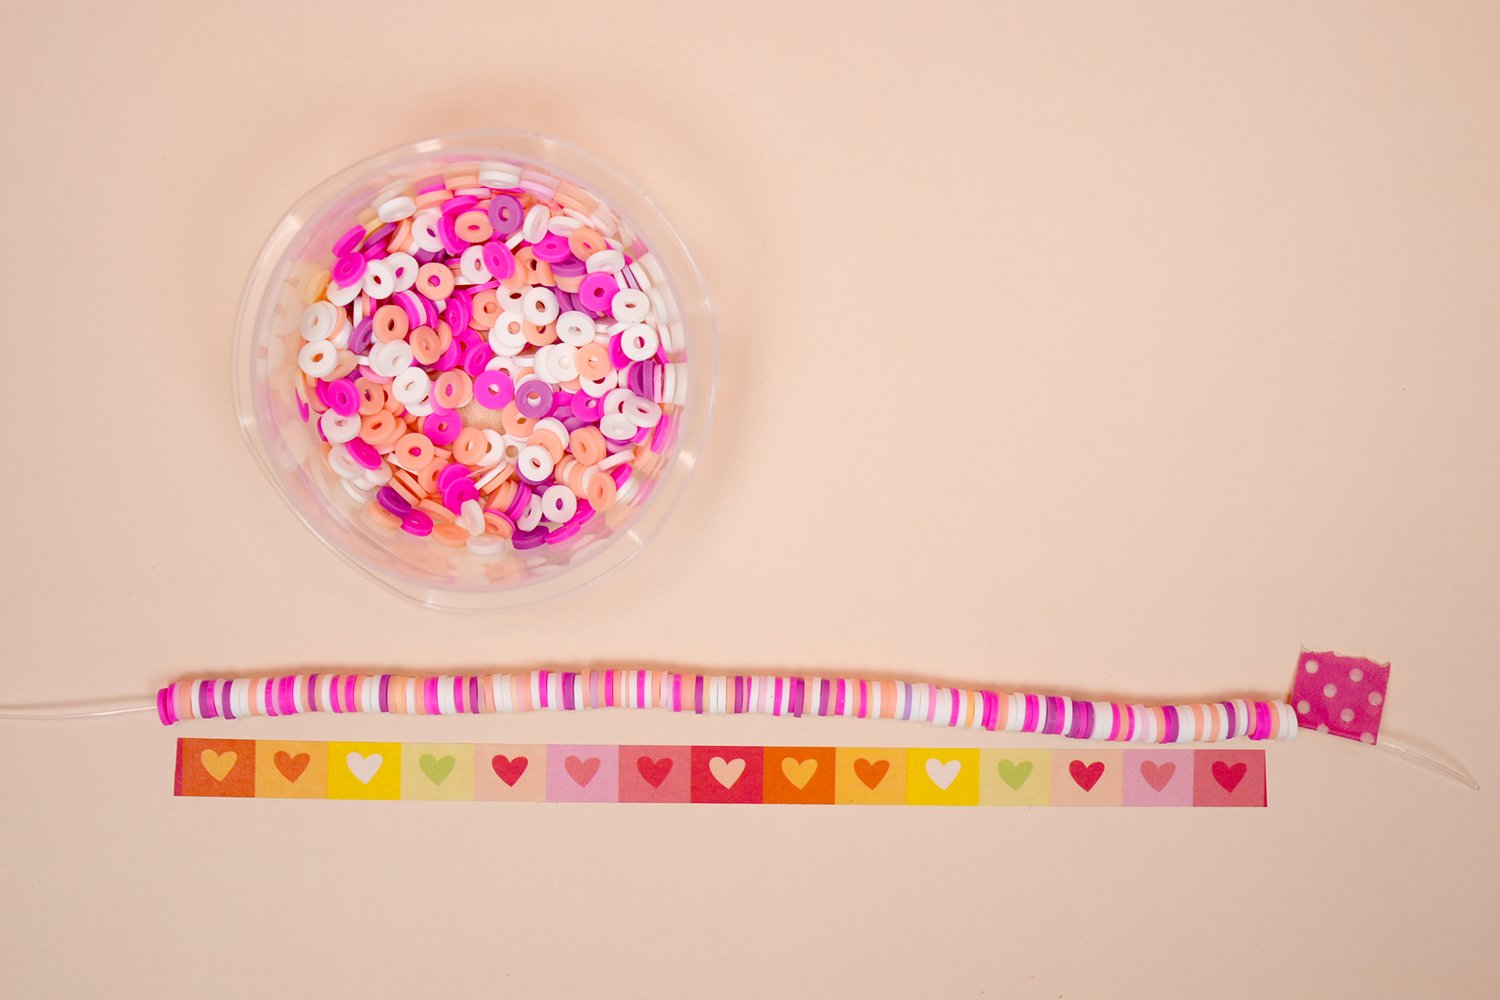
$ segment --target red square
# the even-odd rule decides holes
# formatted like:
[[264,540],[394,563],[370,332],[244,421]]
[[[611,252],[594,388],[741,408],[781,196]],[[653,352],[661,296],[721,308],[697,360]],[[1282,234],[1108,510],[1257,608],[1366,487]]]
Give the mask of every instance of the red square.
[[1199,750],[1194,766],[1194,806],[1264,807],[1266,803],[1266,778],[1264,750]]
[[685,803],[690,802],[692,764],[690,748],[685,746],[620,746],[619,751],[619,781],[618,802]]
[[695,803],[760,803],[762,799],[763,781],[763,747],[715,747],[693,746],[692,750],[691,801]]

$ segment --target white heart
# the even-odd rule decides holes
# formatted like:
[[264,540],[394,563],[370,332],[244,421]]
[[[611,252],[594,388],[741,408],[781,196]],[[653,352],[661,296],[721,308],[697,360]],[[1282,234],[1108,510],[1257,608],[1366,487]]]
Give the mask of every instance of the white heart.
[[942,762],[935,758],[930,758],[926,761],[925,768],[928,777],[941,789],[946,791],[957,777],[961,769],[961,761],[953,760]]
[[732,787],[742,775],[747,764],[743,758],[737,758],[732,762],[717,756],[712,758],[709,765],[711,773],[721,785],[727,789]]
[[346,763],[353,776],[363,784],[367,784],[372,780],[383,764],[383,757],[379,754],[372,754],[367,757],[357,752],[352,751],[347,754]]

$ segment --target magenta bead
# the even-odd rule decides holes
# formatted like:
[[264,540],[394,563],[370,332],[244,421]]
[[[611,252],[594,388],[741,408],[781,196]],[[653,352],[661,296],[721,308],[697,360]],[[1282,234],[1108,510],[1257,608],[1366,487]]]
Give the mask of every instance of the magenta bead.
[[502,409],[514,399],[514,387],[510,375],[503,370],[485,371],[475,378],[473,384],[474,400],[482,407],[492,410]]

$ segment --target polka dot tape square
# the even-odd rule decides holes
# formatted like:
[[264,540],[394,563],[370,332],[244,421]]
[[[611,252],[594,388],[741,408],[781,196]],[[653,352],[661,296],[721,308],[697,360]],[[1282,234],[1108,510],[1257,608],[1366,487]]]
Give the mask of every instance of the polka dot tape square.
[[1303,651],[1299,658],[1291,700],[1299,726],[1371,744],[1377,742],[1390,671],[1390,664],[1380,664],[1364,658],[1343,656],[1330,652]]

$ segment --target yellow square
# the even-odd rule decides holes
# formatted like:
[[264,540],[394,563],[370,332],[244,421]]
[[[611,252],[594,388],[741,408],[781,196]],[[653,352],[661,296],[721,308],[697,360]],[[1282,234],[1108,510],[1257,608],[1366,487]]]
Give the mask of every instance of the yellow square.
[[401,784],[401,745],[397,743],[375,743],[333,742],[328,745],[328,799],[399,799]]
[[835,803],[843,804],[901,805],[906,801],[906,774],[907,752],[903,749],[879,748],[850,748],[838,747],[836,751],[835,774]]
[[469,744],[406,744],[402,761],[402,798],[416,800],[473,801],[473,746]]
[[907,803],[913,805],[976,805],[978,801],[980,751],[976,749],[932,749],[915,748],[907,750]]
[[257,797],[321,799],[326,797],[328,786],[328,768],[327,743],[312,742],[258,741],[255,762],[255,793]]
[[979,800],[982,805],[1032,806],[1045,806],[1051,804],[1052,750],[1025,750],[985,749],[980,752],[979,779],[980,783]]

